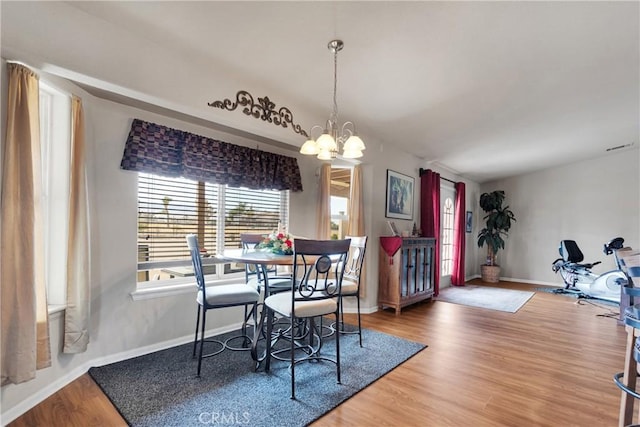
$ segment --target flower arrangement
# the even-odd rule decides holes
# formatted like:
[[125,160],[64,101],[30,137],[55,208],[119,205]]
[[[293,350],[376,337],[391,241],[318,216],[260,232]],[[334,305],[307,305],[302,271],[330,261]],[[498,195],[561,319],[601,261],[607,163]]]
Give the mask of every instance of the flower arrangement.
[[279,232],[274,232],[268,235],[263,241],[259,243],[256,247],[260,249],[265,249],[275,254],[284,255],[289,255],[293,254],[293,241],[290,235],[285,232],[281,231]]

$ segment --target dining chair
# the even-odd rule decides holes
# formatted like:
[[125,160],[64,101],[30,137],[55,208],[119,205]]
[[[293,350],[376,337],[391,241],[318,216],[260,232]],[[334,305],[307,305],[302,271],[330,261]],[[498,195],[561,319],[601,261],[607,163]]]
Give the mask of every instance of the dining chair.
[[[266,280],[268,280],[268,290],[265,286],[265,292],[269,294],[264,296],[266,297],[274,293],[290,290],[292,285],[291,275],[279,274],[276,266],[267,266],[263,268],[254,264],[245,264],[245,275],[247,284],[256,287],[259,293],[264,286],[265,280],[264,274],[267,275]],[[240,238],[243,249],[253,249],[266,238],[264,234],[241,233]]]
[[[233,350],[249,350],[248,344],[252,339],[247,333],[247,324],[249,317],[253,317],[253,324],[257,325],[257,305],[260,294],[255,288],[244,283],[221,285],[212,285],[205,282],[197,236],[189,233],[186,238],[192,261],[193,268],[198,288],[196,301],[197,305],[197,317],[193,351],[193,355],[195,359],[197,347],[199,343],[197,376],[200,377],[202,360],[219,354],[226,349]],[[222,341],[212,338],[205,339],[206,314],[209,309],[244,306],[244,312],[241,335],[237,335]],[[203,351],[205,342],[217,344],[220,348],[210,353],[204,355]],[[231,347],[230,341],[241,337],[244,342],[244,347]]]
[[[359,336],[359,344],[362,348],[362,332],[361,321],[360,298],[361,276],[366,252],[367,236],[345,236],[345,239],[350,239],[349,257],[344,272],[344,276],[341,289],[340,320],[338,330],[342,333],[357,333]],[[345,331],[344,326],[344,307],[342,300],[346,297],[355,297],[357,303],[358,331]]]
[[[631,280],[629,276],[625,258],[629,258],[632,263],[635,258],[640,252],[637,251],[630,247],[624,247],[615,251],[616,256],[620,270],[626,275],[629,283]],[[625,292],[624,286],[621,286],[619,309],[619,315],[618,324],[624,325],[625,317],[625,309],[629,306],[634,304],[632,296]]]
[[625,265],[625,273],[628,279],[627,283],[622,289],[623,293],[630,297],[629,305],[624,309],[623,318],[627,336],[623,371],[615,374],[613,378],[615,383],[621,390],[621,396],[619,418],[619,426],[626,426],[632,424],[635,399],[640,399],[640,394],[637,386],[638,368],[640,368],[640,306],[638,302],[640,298],[640,253],[624,257]]
[[[289,319],[288,337],[282,336],[278,338],[288,338],[290,343],[288,350],[291,374],[291,399],[295,399],[295,369],[297,364],[303,361],[327,361],[336,364],[337,376],[337,383],[341,384],[339,333],[334,334],[336,352],[335,359],[323,356],[321,352],[323,337],[315,318],[333,314],[336,324],[339,320],[341,287],[350,244],[350,239],[344,240],[296,240],[294,247],[293,274],[294,284],[289,292],[277,293],[266,298],[264,302],[267,312],[267,337],[273,337],[273,323],[275,314]],[[266,341],[266,352],[265,371],[269,372],[272,356],[272,338]],[[308,344],[303,343],[308,339]]]

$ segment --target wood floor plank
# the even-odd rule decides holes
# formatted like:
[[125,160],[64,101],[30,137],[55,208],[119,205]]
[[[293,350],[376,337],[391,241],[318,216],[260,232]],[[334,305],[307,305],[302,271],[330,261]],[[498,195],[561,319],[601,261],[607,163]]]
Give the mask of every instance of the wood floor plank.
[[88,374],[84,374],[24,414],[8,425],[12,427],[32,427],[49,426],[80,427],[101,426],[118,427],[127,425],[111,402]]
[[[611,377],[623,368],[626,333],[611,314],[616,309],[609,306],[583,303],[571,297],[537,292],[533,298],[515,314],[440,302],[425,302],[405,308],[398,317],[390,309],[363,316],[363,327],[427,344],[428,348],[315,422],[312,426],[455,426],[615,426],[618,422],[620,394]],[[11,427],[36,426],[119,426],[125,424],[115,408],[89,376],[84,375],[11,423]],[[502,282],[497,287],[535,291],[536,285]],[[353,323],[356,316],[348,315],[346,320]]]

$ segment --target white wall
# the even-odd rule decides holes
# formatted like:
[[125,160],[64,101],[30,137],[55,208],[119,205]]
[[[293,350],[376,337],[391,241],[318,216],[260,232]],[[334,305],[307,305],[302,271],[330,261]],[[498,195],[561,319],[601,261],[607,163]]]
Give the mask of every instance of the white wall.
[[[615,237],[624,237],[626,245],[636,248],[640,247],[640,151],[636,148],[606,155],[602,157],[481,185],[481,191],[505,190],[506,194],[505,204],[510,206],[517,220],[513,225],[505,245],[507,250],[499,252],[498,259],[502,277],[548,284],[562,284],[562,279],[551,271],[551,263],[559,257],[558,250],[559,242],[566,239],[575,240],[585,256],[585,262],[603,261],[593,269],[598,274],[615,268],[614,258],[603,254],[603,244]],[[484,255],[482,251],[478,257],[478,262],[482,262]]]

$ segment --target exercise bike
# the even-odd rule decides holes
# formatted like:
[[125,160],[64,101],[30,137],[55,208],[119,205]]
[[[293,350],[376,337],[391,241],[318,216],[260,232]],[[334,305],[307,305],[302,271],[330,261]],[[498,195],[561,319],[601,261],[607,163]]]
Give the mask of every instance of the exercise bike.
[[576,242],[572,240],[564,240],[560,242],[559,250],[561,258],[556,259],[552,265],[552,270],[561,275],[565,284],[565,288],[558,290],[558,293],[576,293],[583,296],[616,302],[620,303],[621,286],[627,283],[627,277],[621,270],[620,260],[617,255],[617,251],[623,247],[624,239],[618,236],[604,245],[603,252],[607,255],[613,254],[618,270],[612,270],[598,275],[590,271],[594,266],[600,264],[600,260],[593,263],[582,263],[584,257]]

